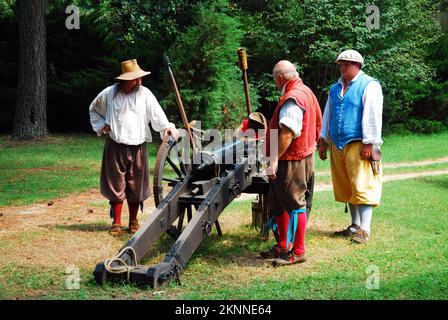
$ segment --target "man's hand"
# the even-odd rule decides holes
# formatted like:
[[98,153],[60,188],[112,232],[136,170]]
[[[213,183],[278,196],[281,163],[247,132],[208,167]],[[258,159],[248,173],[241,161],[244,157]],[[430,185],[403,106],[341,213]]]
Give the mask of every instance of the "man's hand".
[[361,151],[360,150],[360,155],[362,160],[369,160],[372,156],[373,148],[373,144],[362,144]]
[[271,161],[269,165],[266,169],[266,173],[268,177],[270,180],[274,180],[276,178],[276,174],[278,166],[278,162],[276,161]]
[[163,138],[165,139],[166,138],[169,136],[172,136],[174,140],[177,140],[179,136],[179,134],[178,130],[174,127],[172,128],[168,128],[164,130]]
[[102,129],[102,133],[106,135],[107,133],[111,131],[111,129],[110,125],[106,124],[105,125]]
[[327,158],[327,154],[328,144],[324,139],[320,139],[319,150],[319,156],[321,160],[326,160]]

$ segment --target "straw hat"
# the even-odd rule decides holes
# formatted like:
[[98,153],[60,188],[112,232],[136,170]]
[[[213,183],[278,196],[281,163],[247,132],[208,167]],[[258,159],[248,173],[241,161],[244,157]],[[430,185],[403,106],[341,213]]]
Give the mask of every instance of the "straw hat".
[[243,137],[242,133],[248,129],[253,129],[256,131],[256,135],[255,140],[262,138],[258,136],[258,134],[257,130],[263,129],[266,130],[268,126],[267,120],[266,119],[262,113],[257,112],[253,112],[249,114],[248,119],[244,119],[243,122],[237,129],[238,134],[237,134],[240,138]]
[[266,119],[262,113],[258,112],[251,112],[253,113],[249,114],[249,128],[251,128],[257,130],[262,129],[266,130],[268,126],[267,120]]
[[145,71],[141,69],[137,63],[137,59],[133,59],[121,62],[121,64],[122,74],[114,79],[121,80],[133,80],[147,75],[151,73],[152,72]]

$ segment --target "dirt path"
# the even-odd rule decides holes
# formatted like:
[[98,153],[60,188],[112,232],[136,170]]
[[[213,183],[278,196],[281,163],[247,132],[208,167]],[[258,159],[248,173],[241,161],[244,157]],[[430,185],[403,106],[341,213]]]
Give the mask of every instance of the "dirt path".
[[433,164],[437,164],[444,163],[448,162],[448,157],[443,157],[445,158],[442,158],[431,160],[416,161],[410,162],[387,163],[384,166],[384,168],[399,168],[417,166],[423,166]]
[[[419,172],[403,173],[399,174],[387,175],[383,176],[383,182],[411,179],[413,178],[425,176],[429,176],[448,175],[448,169],[446,170],[423,171]],[[332,184],[320,183],[316,183],[314,191],[318,192],[321,191],[325,191],[332,190]]]
[[[413,167],[424,166],[434,164],[448,163],[448,157],[444,157],[436,159],[428,160],[417,161],[407,162],[386,163],[383,165],[383,169],[393,169],[400,168]],[[325,176],[330,174],[330,172],[328,171],[319,171],[315,172],[316,177],[317,176]]]

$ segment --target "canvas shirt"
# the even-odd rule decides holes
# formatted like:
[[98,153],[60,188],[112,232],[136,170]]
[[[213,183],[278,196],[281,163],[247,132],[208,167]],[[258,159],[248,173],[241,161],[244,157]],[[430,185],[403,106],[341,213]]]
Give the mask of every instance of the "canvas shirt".
[[102,135],[102,129],[105,124],[109,124],[111,128],[109,135],[115,142],[128,145],[139,145],[145,142],[152,142],[152,137],[149,125],[150,122],[154,131],[160,132],[162,138],[164,129],[176,127],[173,123],[169,122],[163,110],[155,97],[149,89],[143,86],[140,86],[128,94],[121,91],[117,91],[117,85],[113,85],[103,90],[92,102],[89,108],[90,119],[93,130],[100,136]]
[[[366,87],[362,98],[363,104],[362,129],[363,136],[362,141],[363,144],[367,144],[382,145],[383,141],[381,137],[382,121],[383,97],[381,86],[377,81],[371,81]],[[322,120],[322,124],[321,137],[327,142],[331,141],[330,135],[331,103],[330,95],[326,102],[325,108]],[[356,79],[364,73],[361,69],[356,76],[350,81],[352,82],[356,81]],[[340,77],[338,81],[343,86],[342,77]]]

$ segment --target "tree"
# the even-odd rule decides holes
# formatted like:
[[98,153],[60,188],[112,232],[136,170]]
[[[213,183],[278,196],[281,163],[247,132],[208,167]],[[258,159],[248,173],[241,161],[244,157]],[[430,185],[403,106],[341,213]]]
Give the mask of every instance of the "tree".
[[19,68],[16,111],[14,121],[12,137],[15,139],[25,140],[45,138],[48,134],[46,109],[47,105],[47,74],[46,49],[45,0],[36,0],[32,1],[18,0],[19,36]]
[[[194,12],[194,24],[178,35],[175,41],[168,51],[178,83],[180,83],[183,102],[187,109],[189,118],[202,121],[202,128],[215,128],[224,129],[238,126],[245,115],[246,110],[245,105],[243,83],[241,79],[241,72],[237,66],[238,57],[237,52],[242,34],[239,23],[235,18],[218,9],[212,5],[209,7],[200,4]],[[162,105],[171,105],[175,98],[171,94],[161,101]],[[252,93],[256,105],[255,92]]]
[[[168,52],[189,120],[201,120],[203,128],[220,128],[238,126],[244,116],[245,110],[244,92],[240,71],[237,66],[238,57],[236,52],[240,44],[242,33],[238,19],[234,15],[234,11],[228,0],[213,0],[204,2],[199,0],[156,0],[152,1],[136,0],[111,0],[102,2],[98,21],[118,59],[135,57],[144,62],[152,74],[144,80],[156,95],[164,98],[160,99],[161,105],[166,108],[169,117],[179,120],[177,108],[171,89],[171,85],[167,78],[166,67],[163,61],[163,55]],[[253,95],[253,104],[256,109],[257,101]]]
[[435,74],[435,70],[428,62],[429,53],[427,48],[436,42],[440,36],[439,26],[434,17],[436,10],[436,4],[428,0],[390,0],[374,1],[379,9],[380,22],[379,29],[367,29],[366,22],[369,15],[366,11],[367,5],[362,1],[304,0],[300,1],[264,0],[232,0],[241,8],[243,24],[247,30],[242,45],[252,49],[254,64],[258,67],[254,76],[262,97],[266,97],[262,104],[268,104],[275,100],[276,94],[270,73],[275,62],[280,59],[288,59],[298,64],[300,74],[305,81],[316,93],[323,108],[329,87],[340,76],[338,68],[334,62],[338,54],[346,49],[356,49],[365,57],[366,63],[365,72],[381,80],[385,96],[384,113],[384,127],[407,121],[416,100],[419,89],[417,85],[425,85]]

